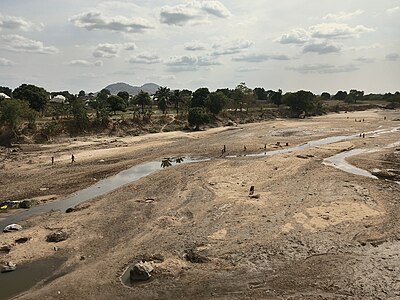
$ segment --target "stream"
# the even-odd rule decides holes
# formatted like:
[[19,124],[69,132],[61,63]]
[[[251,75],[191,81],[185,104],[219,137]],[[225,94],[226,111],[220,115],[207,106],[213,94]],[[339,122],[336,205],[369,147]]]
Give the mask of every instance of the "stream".
[[[89,187],[79,191],[61,200],[56,201],[33,207],[11,215],[0,220],[0,229],[10,224],[19,222],[35,215],[58,210],[64,211],[68,208],[73,207],[81,203],[110,192],[127,184],[132,183],[157,171],[162,170],[161,161],[154,161],[134,166],[115,175],[99,181],[95,184]],[[267,151],[260,153],[245,155],[248,157],[255,157],[272,156],[311,148],[323,145],[359,138],[359,134],[336,136],[311,141],[295,146],[282,149]],[[325,160],[325,164],[335,167],[349,173],[375,178],[377,178],[368,172],[355,167],[345,162],[345,158],[361,153],[366,150],[359,149],[355,149],[348,152],[343,152]],[[367,136],[376,136],[387,133],[398,131],[400,127],[386,129],[380,129],[366,133]],[[183,163],[193,163],[207,160],[209,159],[198,159],[186,158]],[[226,158],[236,158],[241,156],[226,156]]]

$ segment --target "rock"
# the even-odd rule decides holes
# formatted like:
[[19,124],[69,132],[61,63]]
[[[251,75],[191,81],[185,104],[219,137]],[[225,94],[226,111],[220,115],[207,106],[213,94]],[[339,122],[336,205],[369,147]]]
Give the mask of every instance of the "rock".
[[16,238],[15,243],[20,244],[21,244],[25,243],[31,239],[30,237],[23,237],[18,239],[17,240]]
[[10,272],[16,270],[16,264],[12,262],[10,262],[6,263],[6,264],[2,266],[1,272],[3,273]]
[[19,208],[28,209],[32,207],[32,202],[28,200],[24,200],[19,204]]
[[151,263],[146,261],[139,261],[130,271],[130,278],[131,282],[144,281],[148,280],[151,278],[151,274],[149,274],[153,271],[153,267]]
[[66,211],[66,213],[70,213],[83,210],[88,208],[91,206],[88,204],[81,204],[79,205],[78,205],[74,207],[68,208]]
[[388,171],[389,170],[383,170],[375,169],[370,173],[373,175],[377,176],[378,178],[382,178],[391,180],[395,180],[397,179],[397,175],[393,173]]
[[308,159],[309,157],[304,155],[298,154],[300,155],[296,155],[296,157],[303,159]]
[[7,253],[9,253],[11,251],[12,247],[11,245],[5,245],[0,247],[0,252]]
[[57,243],[66,240],[68,238],[68,234],[65,232],[61,230],[57,230],[59,231],[53,232],[47,235],[46,240],[48,242],[52,242]]
[[185,251],[184,258],[188,261],[192,263],[205,263],[209,262],[209,259],[206,257],[202,255],[201,255],[194,250],[193,249],[189,249]]
[[229,120],[226,124],[226,126],[237,126],[237,123],[233,122],[235,121]]
[[17,224],[9,224],[11,225],[7,225],[3,230],[3,232],[10,232],[22,230],[22,226]]

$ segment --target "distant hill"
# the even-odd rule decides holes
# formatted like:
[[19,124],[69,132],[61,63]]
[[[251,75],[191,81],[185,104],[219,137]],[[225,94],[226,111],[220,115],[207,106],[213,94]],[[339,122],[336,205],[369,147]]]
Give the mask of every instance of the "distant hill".
[[125,83],[119,82],[120,83],[116,83],[108,85],[108,86],[104,88],[107,89],[112,93],[110,94],[117,94],[122,91],[126,91],[127,92],[131,95],[136,95],[142,90],[145,92],[149,93],[151,95],[155,93],[158,89],[160,86],[156,84],[152,83],[147,83],[141,86],[133,86]]

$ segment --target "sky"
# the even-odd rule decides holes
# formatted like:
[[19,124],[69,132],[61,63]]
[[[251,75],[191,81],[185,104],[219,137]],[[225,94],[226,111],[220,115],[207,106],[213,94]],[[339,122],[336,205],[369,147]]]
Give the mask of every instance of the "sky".
[[211,1],[207,0],[175,1],[150,0],[146,1],[109,0],[105,1],[79,0],[0,0],[0,86],[7,86],[13,89],[24,83],[38,85],[49,91],[95,92],[112,83],[123,82],[138,86],[150,82],[175,89],[208,87],[211,91],[220,88],[234,88],[243,81],[249,88],[262,87],[266,89],[289,91],[309,90],[317,94],[324,92],[335,93],[339,90],[359,89],[371,94],[400,91],[400,0],[367,1],[363,0],[261,0],[243,1],[235,0]]

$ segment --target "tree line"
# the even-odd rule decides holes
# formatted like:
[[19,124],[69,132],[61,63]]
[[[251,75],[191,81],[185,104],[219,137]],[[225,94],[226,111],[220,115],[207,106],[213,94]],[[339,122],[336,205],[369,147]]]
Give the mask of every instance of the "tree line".
[[[320,95],[316,95],[309,91],[287,92],[283,94],[282,90],[266,90],[261,87],[249,88],[243,81],[233,89],[223,88],[212,92],[206,87],[199,88],[193,92],[187,89],[173,90],[167,87],[160,87],[153,96],[143,90],[134,96],[126,92],[120,92],[116,95],[112,95],[109,90],[104,89],[97,93],[87,93],[82,90],[77,94],[72,94],[68,91],[48,92],[44,88],[29,84],[23,84],[14,90],[7,87],[0,87],[0,93],[7,95],[7,99],[0,97],[0,125],[16,133],[17,128],[23,123],[27,123],[27,128],[35,129],[37,118],[41,116],[51,117],[55,120],[65,117],[70,123],[74,131],[79,132],[85,131],[92,127],[108,127],[111,117],[118,112],[132,112],[132,121],[143,122],[150,122],[156,108],[164,115],[170,112],[187,119],[189,125],[197,129],[201,125],[209,122],[223,111],[227,111],[231,113],[246,112],[264,104],[280,107],[285,106],[290,110],[293,117],[316,115],[323,114],[322,102],[329,100],[339,100],[348,103],[358,103],[364,100],[382,100],[400,103],[400,93],[373,94],[365,95],[363,91],[353,89],[348,92],[339,90],[334,96],[325,91]],[[51,122],[43,128],[46,135],[50,136],[57,132],[57,122]],[[51,101],[56,96],[62,96],[61,101]]]

